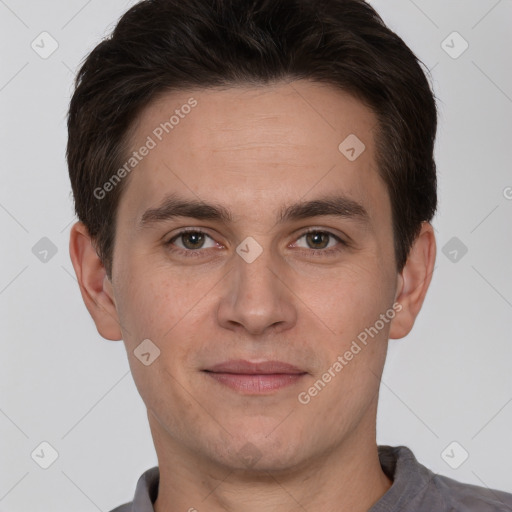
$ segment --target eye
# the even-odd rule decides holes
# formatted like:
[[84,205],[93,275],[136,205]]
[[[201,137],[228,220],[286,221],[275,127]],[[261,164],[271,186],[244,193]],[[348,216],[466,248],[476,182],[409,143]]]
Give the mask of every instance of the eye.
[[[179,252],[194,252],[200,249],[205,249],[214,247],[218,244],[209,235],[202,231],[197,229],[190,229],[188,230],[184,230],[178,233],[165,243],[166,246],[170,246],[172,250],[176,250]],[[205,245],[208,238],[211,242],[210,245]],[[178,249],[172,248],[175,244]]]
[[[306,249],[306,252],[315,255],[329,255],[343,250],[343,248],[348,246],[348,243],[343,240],[339,237],[328,231],[316,229],[311,229],[304,233],[299,237],[294,245]],[[300,245],[298,242],[302,239],[304,239],[306,245]]]
[[[302,252],[307,255],[320,256],[328,256],[339,252],[350,245],[336,235],[328,231],[317,229],[310,229],[299,236],[291,247],[297,247]],[[164,244],[172,252],[188,257],[199,256],[207,249],[223,247],[209,235],[200,229],[193,228],[183,230],[176,234]],[[304,239],[303,244],[299,241]]]

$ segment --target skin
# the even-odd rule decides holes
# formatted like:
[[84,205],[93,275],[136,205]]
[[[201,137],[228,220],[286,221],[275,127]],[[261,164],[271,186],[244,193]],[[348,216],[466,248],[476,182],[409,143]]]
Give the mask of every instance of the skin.
[[[78,221],[71,230],[70,254],[85,303],[102,337],[111,340],[124,340],[134,381],[145,403],[160,467],[160,484],[156,512],[196,510],[241,512],[312,510],[366,512],[392,485],[379,464],[376,440],[376,417],[379,386],[389,338],[401,338],[411,330],[430,284],[436,249],[432,225],[424,223],[402,272],[396,272],[390,202],[387,190],[377,171],[374,142],[376,116],[357,99],[330,86],[304,80],[257,87],[179,91],[165,94],[143,111],[131,135],[133,149],[139,148],[159,124],[193,96],[199,103],[138,165],[128,178],[117,214],[112,282],[107,277],[84,225]],[[294,364],[308,373],[298,383],[265,395],[245,395],[219,384],[202,370],[214,364],[236,358],[258,361],[274,359]],[[225,206],[233,215],[233,223],[178,217],[139,229],[138,224],[145,210],[159,205],[168,193]],[[368,213],[368,222],[330,215],[277,223],[277,211],[293,202],[317,199],[336,192],[362,204]],[[402,309],[307,405],[298,402],[298,393],[308,390],[349,347],[359,335],[397,302]],[[352,163],[337,148],[349,134],[355,134],[367,147]],[[150,339],[160,350],[160,356],[147,367],[133,353],[143,339]],[[236,247],[250,235],[264,251],[250,264],[238,255]],[[181,229],[190,227],[205,231],[204,247],[186,235],[165,246]],[[307,228],[330,233],[350,243],[346,247],[333,237],[317,239],[303,235]],[[248,446],[257,456],[251,466],[241,457]],[[317,253],[333,247],[341,250],[326,256]]]

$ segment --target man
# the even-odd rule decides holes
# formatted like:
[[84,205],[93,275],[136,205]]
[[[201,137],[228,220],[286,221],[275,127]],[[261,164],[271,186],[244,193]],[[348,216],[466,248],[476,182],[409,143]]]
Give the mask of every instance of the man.
[[380,378],[384,367],[388,340],[408,335],[421,308],[433,274],[436,246],[431,222],[437,206],[434,148],[437,120],[435,100],[420,63],[402,40],[387,28],[374,10],[362,0],[285,1],[195,0],[148,0],[135,5],[121,18],[112,35],[93,50],[81,68],[69,112],[68,162],[78,221],[71,230],[70,253],[85,303],[104,339],[124,340],[134,380],[145,403],[159,463],[140,477],[133,501],[117,508],[116,512],[269,511],[323,510],[327,512],[442,511],[512,511],[512,494],[464,484],[435,474],[420,464],[407,447],[376,446],[376,416]]

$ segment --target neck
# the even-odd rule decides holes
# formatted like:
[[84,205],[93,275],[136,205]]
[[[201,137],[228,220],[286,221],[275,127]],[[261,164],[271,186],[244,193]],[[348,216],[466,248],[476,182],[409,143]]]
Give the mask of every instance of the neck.
[[383,472],[380,464],[375,436],[375,423],[372,427],[361,425],[348,437],[326,453],[319,454],[314,458],[302,461],[301,465],[278,471],[264,470],[237,470],[217,464],[210,459],[206,459],[178,444],[169,443],[166,438],[165,449],[161,442],[165,436],[155,435],[156,425],[151,425],[159,460],[160,478],[158,497],[154,505],[155,512],[199,511],[206,510],[210,512],[259,512],[263,510],[271,512],[294,512],[300,509],[330,512],[367,512],[385,493],[393,483]]

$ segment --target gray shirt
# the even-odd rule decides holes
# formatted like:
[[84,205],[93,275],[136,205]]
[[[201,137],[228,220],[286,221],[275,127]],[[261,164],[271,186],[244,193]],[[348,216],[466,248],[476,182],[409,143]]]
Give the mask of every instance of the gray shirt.
[[[393,447],[389,446],[378,446],[379,458],[383,470],[394,483],[369,512],[512,512],[512,494],[483,487],[462,483],[447,477],[436,474],[418,462],[410,449],[404,446]],[[153,467],[142,474],[138,481],[133,501],[116,508],[110,512],[154,512],[153,504],[158,494],[159,474],[159,467]]]

